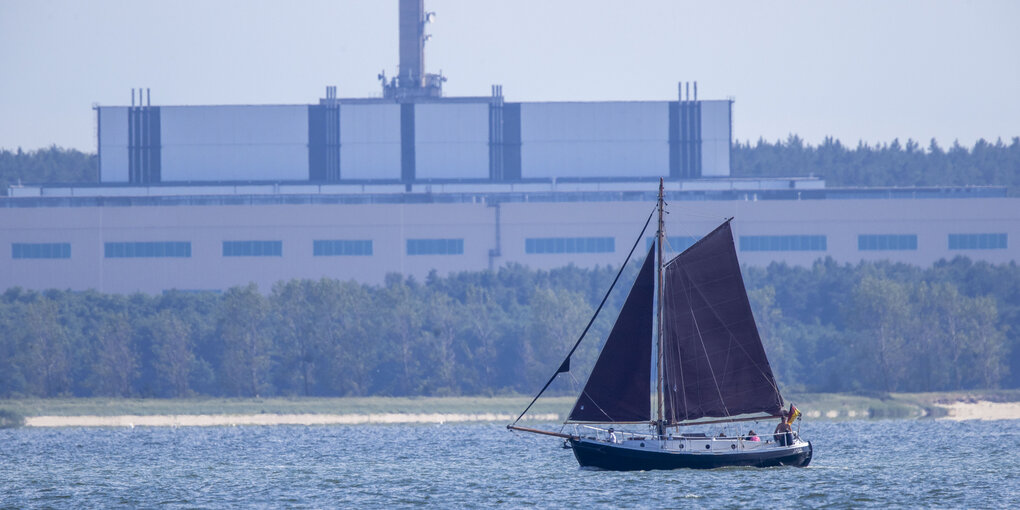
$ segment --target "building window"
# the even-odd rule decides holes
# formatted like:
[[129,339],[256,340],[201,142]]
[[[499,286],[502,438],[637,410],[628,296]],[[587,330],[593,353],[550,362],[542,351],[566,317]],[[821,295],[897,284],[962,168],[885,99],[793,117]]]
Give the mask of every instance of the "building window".
[[223,241],[223,257],[230,257],[252,256],[256,257],[275,256],[277,257],[282,256],[282,241]]
[[186,258],[191,257],[191,242],[110,242],[105,244],[105,258]]
[[917,250],[917,235],[858,235],[858,249],[862,251],[910,250]]
[[529,254],[570,253],[610,253],[615,251],[615,239],[611,237],[582,237],[574,238],[525,238],[525,252]]
[[979,234],[949,234],[948,241],[948,249],[953,250],[976,249],[982,250],[985,249],[1007,249],[1007,234],[1003,233],[981,233]]
[[71,248],[70,243],[12,243],[12,259],[69,259],[71,255]]
[[740,251],[825,251],[827,247],[826,235],[784,235],[782,236],[740,236]]
[[371,256],[373,253],[373,245],[371,240],[315,240],[313,243],[313,256]]
[[[664,248],[668,248],[675,252],[683,252],[689,248],[701,238],[696,237],[687,236],[667,236]],[[654,237],[646,237],[646,250],[651,249],[655,239]]]
[[406,247],[408,255],[459,255],[463,254],[464,248],[464,243],[463,239],[408,239]]

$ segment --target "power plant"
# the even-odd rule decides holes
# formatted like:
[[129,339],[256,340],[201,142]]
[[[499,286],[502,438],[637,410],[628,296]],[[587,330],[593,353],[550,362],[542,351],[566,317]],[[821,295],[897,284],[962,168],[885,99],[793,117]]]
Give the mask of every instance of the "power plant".
[[697,83],[678,83],[676,96],[659,101],[514,102],[495,84],[486,96],[445,97],[442,90],[446,77],[426,71],[427,28],[435,16],[420,0],[399,0],[399,71],[391,78],[380,72],[381,95],[368,98],[342,98],[333,85],[314,104],[286,105],[153,105],[149,89],[132,90],[130,105],[97,107],[99,183],[13,186],[0,205],[0,261],[0,287],[95,289],[112,292],[216,290],[256,281],[265,291],[278,280],[327,277],[377,283],[392,272],[424,277],[430,272],[496,269],[510,262],[535,267],[618,265],[633,240],[630,226],[651,209],[659,176],[664,178],[674,212],[666,223],[674,250],[681,250],[723,217],[736,216],[733,226],[745,264],[807,264],[827,256],[841,262],[886,259],[924,265],[958,255],[999,263],[1018,259],[1008,240],[1020,236],[1020,199],[1007,197],[1004,188],[831,189],[819,178],[737,179],[729,174],[734,101],[699,99]]

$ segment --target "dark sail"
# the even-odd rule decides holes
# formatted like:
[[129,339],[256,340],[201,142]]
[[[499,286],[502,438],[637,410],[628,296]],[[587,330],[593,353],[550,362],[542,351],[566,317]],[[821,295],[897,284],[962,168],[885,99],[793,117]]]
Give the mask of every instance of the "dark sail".
[[583,390],[569,416],[569,421],[596,422],[604,423],[650,421],[650,397],[651,351],[653,327],[652,315],[654,288],[654,246],[649,252],[632,288]]
[[663,391],[665,420],[673,423],[705,417],[724,417],[752,413],[780,414],[783,404],[757,330],[744,286],[728,221],[668,263],[664,270],[663,333]]

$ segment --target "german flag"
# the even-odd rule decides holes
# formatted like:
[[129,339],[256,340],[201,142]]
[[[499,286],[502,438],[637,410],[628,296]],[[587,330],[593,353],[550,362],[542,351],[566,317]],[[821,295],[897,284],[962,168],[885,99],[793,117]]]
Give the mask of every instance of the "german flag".
[[791,402],[790,409],[787,414],[787,419],[786,423],[791,424],[802,414]]

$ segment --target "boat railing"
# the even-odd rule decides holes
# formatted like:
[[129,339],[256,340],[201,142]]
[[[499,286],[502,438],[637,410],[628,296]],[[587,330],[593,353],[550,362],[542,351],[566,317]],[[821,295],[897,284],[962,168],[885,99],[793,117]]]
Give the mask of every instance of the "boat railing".
[[[730,436],[715,436],[699,433],[685,433],[677,435],[669,435],[663,439],[678,441],[708,441],[733,442],[770,444],[777,442],[772,438],[773,434],[758,435],[759,441],[752,441],[750,436],[746,435]],[[649,440],[653,435],[624,430],[617,430],[613,428],[617,436],[617,442],[622,442],[626,440]],[[594,432],[594,436],[589,436],[597,440],[608,441],[611,427],[603,427],[585,424],[577,426]],[[799,439],[799,432],[794,430],[792,434],[795,441]]]

